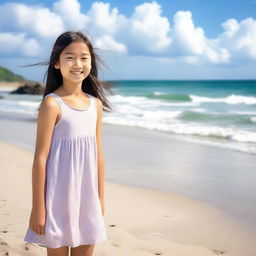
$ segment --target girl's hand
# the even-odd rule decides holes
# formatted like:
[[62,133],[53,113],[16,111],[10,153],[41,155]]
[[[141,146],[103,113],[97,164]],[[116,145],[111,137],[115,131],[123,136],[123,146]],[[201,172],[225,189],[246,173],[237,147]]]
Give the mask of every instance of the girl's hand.
[[104,199],[102,198],[100,198],[101,208],[102,212],[102,216],[104,216],[104,209],[105,211],[104,206]]
[[43,207],[41,208],[32,208],[30,218],[29,224],[29,228],[36,233],[40,235],[44,234],[45,232],[45,222],[46,212],[44,208]]

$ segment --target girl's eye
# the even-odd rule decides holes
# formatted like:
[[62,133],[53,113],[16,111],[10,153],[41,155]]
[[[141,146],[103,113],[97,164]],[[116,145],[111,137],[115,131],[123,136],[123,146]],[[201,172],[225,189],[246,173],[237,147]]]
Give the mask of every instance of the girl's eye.
[[[67,59],[75,59],[72,57],[67,57]],[[89,58],[82,58],[82,60],[87,60]]]

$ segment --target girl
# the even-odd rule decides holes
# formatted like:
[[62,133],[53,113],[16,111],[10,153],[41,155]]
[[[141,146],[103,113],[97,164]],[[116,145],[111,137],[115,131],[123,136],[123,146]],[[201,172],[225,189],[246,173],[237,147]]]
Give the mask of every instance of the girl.
[[105,96],[104,91],[112,92],[103,82],[98,79],[98,65],[100,60],[88,38],[82,32],[72,32],[68,31],[60,35],[54,44],[48,65],[46,85],[44,95],[39,110],[37,124],[37,134],[32,176],[33,199],[29,225],[24,241],[38,244],[47,248],[47,256],[67,256],[71,246],[71,256],[91,256],[95,243],[107,240],[104,222],[104,184],[103,157],[101,137],[102,110],[111,111],[111,107]]

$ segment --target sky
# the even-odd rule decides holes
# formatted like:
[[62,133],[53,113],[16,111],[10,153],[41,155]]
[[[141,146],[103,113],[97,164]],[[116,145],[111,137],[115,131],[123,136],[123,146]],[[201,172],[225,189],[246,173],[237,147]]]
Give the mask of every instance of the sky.
[[88,35],[100,56],[109,68],[100,71],[100,78],[106,80],[163,80],[256,79],[256,0],[183,0],[163,1],[116,0],[110,1],[72,0],[40,1],[36,0],[18,1],[0,1],[0,64],[31,80],[42,81],[46,67],[21,67],[22,65],[31,64],[49,59],[52,46],[59,35],[68,30],[83,31]]

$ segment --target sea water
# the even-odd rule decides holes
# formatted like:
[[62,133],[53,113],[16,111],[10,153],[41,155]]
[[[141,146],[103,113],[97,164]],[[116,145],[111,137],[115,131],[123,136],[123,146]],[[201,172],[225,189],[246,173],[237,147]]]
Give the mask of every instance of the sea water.
[[[210,144],[255,154],[256,151],[256,80],[216,80],[196,81],[112,81],[112,89],[115,95],[108,95],[107,97],[114,107],[113,113],[103,113],[103,122],[107,123],[127,126],[142,127],[146,129],[157,130],[178,135],[185,139],[198,143]],[[1,91],[0,94],[4,95],[5,99],[0,100],[0,110],[5,111],[20,112],[35,116],[42,96],[34,95],[18,95],[10,94],[6,91]]]

